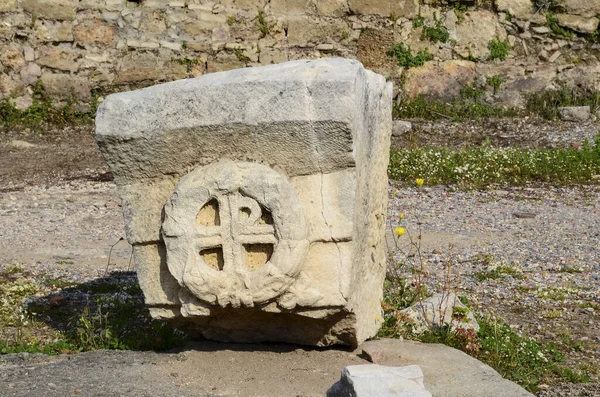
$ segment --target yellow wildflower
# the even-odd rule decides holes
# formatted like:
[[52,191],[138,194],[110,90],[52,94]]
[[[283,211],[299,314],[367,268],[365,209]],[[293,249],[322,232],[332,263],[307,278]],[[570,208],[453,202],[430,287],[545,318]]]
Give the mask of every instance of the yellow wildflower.
[[424,182],[424,179],[422,178],[416,178],[416,180],[415,181],[419,189],[423,186]]
[[404,219],[405,215],[404,211],[403,213],[402,211],[399,216],[399,219],[402,220]]
[[394,229],[395,234],[398,236],[402,236],[404,233],[405,235],[406,229],[403,227],[398,227]]

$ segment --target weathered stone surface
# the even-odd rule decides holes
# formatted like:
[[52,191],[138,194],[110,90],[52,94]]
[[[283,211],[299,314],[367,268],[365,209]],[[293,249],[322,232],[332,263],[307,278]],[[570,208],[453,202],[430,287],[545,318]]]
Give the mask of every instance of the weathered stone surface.
[[358,14],[370,15],[377,15],[387,17],[394,15],[397,17],[413,18],[419,15],[419,0],[414,0],[349,0],[348,4],[351,11]]
[[558,108],[559,115],[562,120],[569,121],[579,122],[586,121],[590,119],[592,115],[591,114],[590,106],[578,106],[574,107],[562,107]]
[[329,23],[318,22],[310,19],[300,18],[302,19],[292,19],[288,21],[288,44],[292,46],[297,45],[302,45],[308,43],[317,43],[325,40],[326,39],[339,39],[348,34],[348,26],[344,23],[340,21]]
[[533,15],[534,11],[534,6],[532,0],[496,0],[495,2],[496,8],[500,11],[508,12],[513,16],[519,19],[523,20],[527,20]]
[[411,322],[413,332],[420,333],[433,329],[439,329],[448,326],[453,330],[460,328],[465,329],[473,329],[476,333],[480,328],[472,312],[463,304],[460,301],[454,293],[438,293],[433,296],[415,304],[401,311],[413,321]]
[[23,0],[22,5],[23,9],[39,18],[62,20],[74,20],[76,15],[75,12],[75,4],[73,0]]
[[422,94],[441,99],[451,99],[459,94],[461,89],[465,84],[473,82],[476,76],[475,69],[476,63],[468,61],[447,61],[438,64],[431,62],[417,68],[409,69],[405,89],[406,93],[412,97]]
[[360,33],[358,41],[357,57],[367,68],[385,76],[387,78],[393,76],[397,68],[395,59],[387,55],[387,51],[394,45],[394,33],[388,29],[368,29]]
[[403,135],[411,131],[412,129],[412,125],[410,122],[402,120],[394,120],[392,130],[392,136],[398,137]]
[[25,84],[34,85],[39,77],[40,77],[42,73],[41,68],[37,64],[33,63],[29,63],[27,66],[21,69],[20,74],[21,78]]
[[566,84],[568,88],[581,87],[587,87],[592,90],[599,91],[600,89],[600,63],[595,65],[581,65],[564,71],[558,75],[559,79]]
[[533,395],[515,383],[503,378],[495,370],[463,352],[441,344],[433,344],[393,339],[382,339],[365,342],[360,348],[380,352],[381,359],[379,363],[386,366],[396,366],[419,365],[424,375],[424,386],[435,396],[456,396],[517,397],[533,397]]
[[97,43],[107,45],[114,43],[116,34],[116,29],[112,26],[100,20],[86,20],[76,26],[73,30],[74,40],[86,43]]
[[13,44],[13,45],[4,46],[0,55],[0,62],[5,68],[12,69],[17,71],[25,65],[25,61],[18,46]]
[[595,16],[600,15],[600,0],[564,0],[560,5],[565,9],[566,13],[571,14],[579,15],[590,18]]
[[488,45],[491,40],[504,40],[506,37],[506,31],[499,22],[497,16],[492,12],[483,10],[484,11],[465,12],[462,23],[456,26],[456,44],[454,49],[458,54],[464,58],[472,57],[479,58],[489,58],[490,52]]
[[166,22],[164,18],[160,13],[156,12],[150,12],[144,14],[141,19],[140,24],[140,30],[150,33],[157,34],[163,33],[167,28]]
[[276,14],[282,14],[286,15],[291,14],[307,14],[313,12],[312,4],[312,0],[271,0],[269,4],[272,12]]
[[69,48],[57,47],[51,46],[53,47],[45,47],[40,49],[37,61],[40,64],[48,67],[65,71],[76,72],[79,68],[77,60],[80,56],[79,53]]
[[327,392],[327,397],[345,397],[349,396],[364,397],[370,397],[374,396],[383,397],[431,397],[431,393],[426,390],[423,381],[423,373],[420,367],[416,365],[401,367],[389,367],[373,364],[347,366],[342,371],[341,380],[333,386]]
[[90,99],[91,91],[89,86],[89,82],[86,78],[80,77],[76,77],[66,74],[61,74],[43,73],[41,77],[41,81],[45,92],[54,97],[61,99],[69,99],[74,95],[76,99],[79,99],[85,101]]
[[5,99],[24,93],[26,87],[20,82],[16,81],[6,74],[0,74],[0,98]]
[[[391,88],[382,77],[365,70],[358,62],[334,58],[310,62],[300,61],[273,66],[237,70],[106,97],[98,112],[96,136],[117,183],[122,200],[128,240],[133,244],[140,281],[153,316],[182,322],[207,337],[222,340],[249,341],[272,340],[314,345],[355,344],[377,333],[385,263],[383,248],[387,154],[391,130]],[[161,249],[165,243],[166,259]]]
[[342,17],[346,12],[348,8],[346,0],[320,0],[315,2],[315,5],[317,12],[320,16],[333,17]]
[[15,0],[0,0],[0,12],[7,12],[15,10],[17,7],[17,1]]
[[149,53],[138,55],[132,54],[125,57],[121,60],[117,76],[116,82],[120,84],[125,83],[133,83],[145,81],[158,81],[168,79],[174,79],[186,77],[187,72],[186,65],[161,58]]
[[600,20],[595,17],[588,18],[575,15],[565,14],[558,14],[556,16],[558,24],[560,25],[582,33],[592,33],[596,31],[598,27]]

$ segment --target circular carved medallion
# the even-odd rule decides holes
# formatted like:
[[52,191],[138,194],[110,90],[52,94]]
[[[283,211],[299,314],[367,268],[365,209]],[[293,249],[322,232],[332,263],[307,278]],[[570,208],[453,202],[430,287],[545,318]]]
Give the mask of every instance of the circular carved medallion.
[[294,189],[284,177],[269,167],[255,163],[222,161],[217,163],[195,169],[181,179],[164,208],[165,215],[162,227],[162,234],[166,245],[168,268],[175,278],[195,296],[203,302],[224,306],[252,306],[256,303],[262,303],[283,293],[296,278],[308,250],[308,228],[302,207]]

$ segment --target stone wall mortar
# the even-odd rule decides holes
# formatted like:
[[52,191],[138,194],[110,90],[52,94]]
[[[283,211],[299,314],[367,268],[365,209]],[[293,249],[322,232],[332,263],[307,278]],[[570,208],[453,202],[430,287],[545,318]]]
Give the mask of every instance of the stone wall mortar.
[[[472,83],[493,75],[502,75],[507,83],[492,100],[516,106],[522,105],[524,94],[555,87],[558,81],[598,88],[600,45],[589,40],[593,34],[599,37],[600,0],[566,0],[555,21],[579,33],[571,38],[557,37],[546,25],[545,11],[535,12],[532,0],[496,0],[492,8],[461,8],[451,4],[434,7],[421,0],[142,0],[137,2],[122,0],[0,0],[0,100],[9,100],[22,109],[31,105],[34,89],[39,82],[58,106],[70,99],[85,111],[96,93],[115,92],[208,73],[298,59],[337,56],[359,59],[369,68],[397,82],[406,81],[404,92],[410,95],[421,93],[444,97],[454,95],[460,87],[449,80]],[[434,55],[434,60],[405,74],[386,53],[388,47],[399,42],[411,45],[413,51],[425,48]],[[422,18],[427,26],[435,26],[438,20],[449,31],[451,42],[433,43],[421,38],[424,27],[414,23]],[[491,61],[487,42],[496,38],[510,42],[513,49],[505,61]],[[471,66],[464,65],[474,57],[479,59]],[[508,87],[520,94],[515,97]]]

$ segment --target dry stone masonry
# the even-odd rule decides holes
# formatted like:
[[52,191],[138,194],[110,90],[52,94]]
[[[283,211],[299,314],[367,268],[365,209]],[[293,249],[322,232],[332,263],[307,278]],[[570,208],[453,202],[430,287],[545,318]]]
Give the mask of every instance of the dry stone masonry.
[[116,181],[122,199],[127,237],[132,246],[139,279],[153,317],[166,319],[209,338],[227,341],[283,341],[310,345],[357,344],[376,334],[381,320],[382,283],[385,275],[384,218],[387,202],[387,168],[391,129],[392,86],[381,76],[364,69],[360,62],[338,58],[310,61],[299,61],[213,74],[108,96],[97,112],[96,137]]
[[[411,95],[423,94],[446,99],[458,94],[462,85],[474,83],[485,86],[487,77],[498,76],[504,81],[498,90],[487,87],[487,101],[512,106],[523,106],[529,93],[559,88],[559,84],[597,89],[600,78],[600,0],[561,0],[560,7],[544,8],[539,5],[555,3],[530,0],[459,1],[405,0],[0,0],[0,100],[8,100],[21,109],[31,106],[38,81],[55,104],[73,103],[77,110],[88,110],[105,94],[208,73],[308,58],[339,56],[358,59],[367,67],[398,83],[396,93]],[[413,54],[426,48],[434,59],[410,70],[399,68],[387,52],[394,43],[410,44]],[[508,41],[511,50],[505,61],[491,59],[489,44],[492,40]],[[423,29],[444,28],[450,36],[446,42],[429,40]]]

